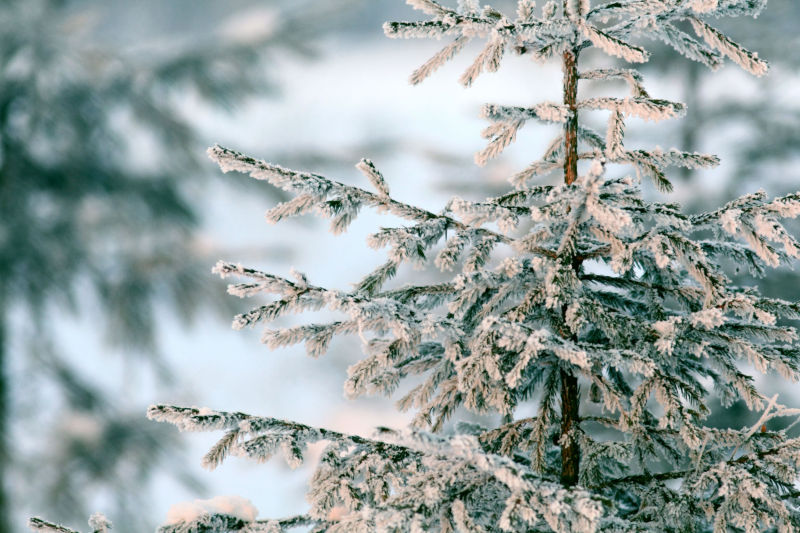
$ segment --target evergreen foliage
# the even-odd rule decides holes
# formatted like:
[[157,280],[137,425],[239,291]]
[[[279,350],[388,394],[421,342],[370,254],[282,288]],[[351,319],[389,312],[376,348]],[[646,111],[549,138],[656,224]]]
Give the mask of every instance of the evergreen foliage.
[[[800,525],[796,482],[800,465],[800,440],[764,426],[774,418],[800,415],[757,389],[753,373],[776,373],[795,381],[800,371],[795,331],[780,321],[800,317],[800,304],[760,296],[755,288],[733,286],[719,262],[731,258],[759,276],[800,256],[800,246],[780,221],[800,215],[800,192],[771,200],[758,191],[709,212],[687,216],[677,204],[645,201],[641,193],[642,180],[669,192],[668,167],[714,167],[716,157],[677,150],[628,149],[624,140],[626,119],[664,120],[684,114],[684,105],[649,96],[637,71],[617,68],[579,70],[579,55],[590,47],[633,64],[648,59],[639,38],[655,36],[689,58],[713,68],[727,58],[757,76],[766,73],[768,64],[713,27],[716,17],[758,15],[764,0],[619,0],[594,4],[588,0],[549,1],[540,9],[522,0],[514,17],[465,0],[454,10],[433,0],[407,0],[431,18],[425,21],[386,23],[389,37],[449,37],[454,40],[411,76],[418,83],[475,38],[486,44],[460,81],[468,86],[484,71],[496,71],[507,51],[564,64],[564,99],[526,108],[486,105],[488,147],[475,158],[480,165],[503,150],[529,120],[556,126],[560,131],[539,160],[512,178],[513,190],[478,203],[455,197],[441,212],[431,212],[391,198],[388,183],[370,160],[359,164],[374,192],[310,173],[294,171],[215,145],[208,153],[222,168],[264,180],[294,196],[267,213],[271,222],[312,212],[330,219],[333,233],[343,232],[362,208],[371,207],[405,220],[405,225],[382,229],[369,238],[369,246],[388,249],[387,261],[346,291],[317,286],[297,271],[287,278],[220,261],[216,273],[246,279],[228,289],[235,296],[273,295],[272,301],[234,319],[234,328],[253,326],[288,314],[324,308],[342,314],[338,321],[265,331],[263,340],[270,348],[303,342],[312,357],[324,354],[334,334],[359,334],[366,356],[350,368],[345,390],[351,396],[394,393],[408,377],[416,383],[399,401],[399,408],[416,412],[412,426],[402,430],[380,428],[372,439],[249,414],[159,405],[151,407],[147,416],[187,431],[225,432],[203,461],[211,469],[232,454],[263,461],[279,453],[291,467],[300,464],[309,443],[328,442],[309,486],[309,513],[284,520],[253,520],[248,513],[211,511],[163,525],[161,532],[229,531],[278,532],[309,525],[312,531],[349,532],[395,531],[720,532],[796,531]],[[721,430],[703,425],[713,393],[727,404],[739,399],[762,414],[756,426]],[[387,283],[406,262],[455,272],[447,283],[391,287]],[[579,99],[578,84],[625,79],[631,95]],[[491,428],[463,422],[444,426],[462,410],[500,416]],[[599,133],[578,120],[581,110],[607,110],[608,130]],[[564,180],[556,185],[536,184],[535,178],[561,169]],[[519,407],[534,403],[537,416],[518,419]],[[36,520],[34,528],[58,532],[57,526]]]

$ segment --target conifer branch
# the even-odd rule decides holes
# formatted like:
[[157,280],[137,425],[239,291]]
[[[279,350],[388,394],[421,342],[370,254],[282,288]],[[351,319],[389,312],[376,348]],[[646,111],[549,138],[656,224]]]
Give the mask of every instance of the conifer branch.
[[37,517],[29,519],[28,524],[29,529],[36,531],[40,531],[48,533],[80,533],[71,529],[42,519]]
[[[647,484],[685,478],[691,475],[695,475],[697,471],[695,467],[690,469],[679,470],[657,473],[649,473],[632,475],[614,479],[607,480],[593,487],[599,489],[608,488],[626,484]],[[755,460],[777,455],[786,450],[786,445],[771,448],[771,449],[753,452],[741,456],[737,458],[724,461],[720,464],[733,465],[742,465],[747,464]]]
[[[377,194],[313,174],[293,171],[261,160],[257,160],[235,151],[217,145],[209,149],[209,156],[218,163],[224,172],[236,171],[251,175],[255,179],[264,180],[288,192],[295,192],[306,188],[318,191],[321,199],[331,194],[347,193],[366,204],[413,222],[441,220],[449,227],[466,231],[470,227],[446,215],[441,215],[400,202],[381,194]],[[504,235],[485,229],[480,229],[481,233],[491,236],[504,243],[509,244],[513,241]]]

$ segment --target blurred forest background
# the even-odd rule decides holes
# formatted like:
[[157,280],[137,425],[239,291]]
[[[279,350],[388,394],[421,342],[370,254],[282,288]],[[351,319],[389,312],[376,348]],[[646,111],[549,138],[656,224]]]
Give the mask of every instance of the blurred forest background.
[[[340,340],[325,361],[309,361],[301,348],[269,352],[258,344],[258,332],[231,332],[230,316],[249,303],[233,301],[209,272],[216,259],[234,260],[280,274],[295,266],[317,284],[346,288],[382,258],[364,246],[364,237],[381,223],[379,216],[361,217],[347,235],[334,237],[312,221],[294,224],[292,232],[274,232],[264,223],[262,213],[281,198],[274,190],[236,175],[222,176],[205,157],[205,148],[216,142],[288,166],[360,183],[354,164],[363,156],[374,159],[398,196],[437,211],[452,194],[478,199],[494,193],[526,161],[523,150],[539,150],[548,132],[530,133],[498,161],[481,170],[472,165],[472,154],[481,148],[479,106],[488,101],[522,106],[543,98],[559,99],[558,65],[516,64],[463,90],[456,82],[459,60],[419,88],[408,87],[407,76],[437,50],[436,43],[394,42],[382,37],[382,21],[416,16],[401,0],[138,0],[0,0],[0,533],[22,532],[28,516],[43,515],[79,529],[93,510],[107,513],[120,533],[154,529],[171,503],[219,494],[249,497],[265,515],[286,516],[302,508],[306,470],[289,474],[279,462],[257,467],[234,461],[209,474],[197,466],[210,441],[206,436],[181,437],[170,427],[148,422],[143,415],[149,403],[169,402],[251,412],[366,434],[375,426],[402,422],[386,400],[344,402],[341,389],[347,366],[357,359],[358,344]],[[656,84],[653,94],[689,103],[688,118],[657,127],[642,124],[628,138],[720,154],[724,164],[714,171],[675,176],[676,198],[691,210],[710,209],[737,195],[763,188],[772,196],[800,189],[799,4],[793,0],[772,0],[758,21],[732,21],[726,29],[773,64],[768,78],[753,80],[731,67],[712,77],[700,67],[675,61],[665,48],[643,70]],[[759,283],[768,295],[800,300],[798,275],[788,270]],[[711,424],[741,426],[752,415],[736,406]],[[781,403],[798,403],[800,394],[786,388]],[[499,0],[492,5],[512,12],[515,2]],[[401,279],[431,273],[401,272]]]

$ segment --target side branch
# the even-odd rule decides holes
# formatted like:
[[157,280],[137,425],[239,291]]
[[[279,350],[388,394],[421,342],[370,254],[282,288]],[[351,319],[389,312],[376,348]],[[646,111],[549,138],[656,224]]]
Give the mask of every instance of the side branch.
[[[217,163],[224,172],[236,171],[248,174],[255,179],[263,180],[285,191],[296,194],[311,194],[321,201],[329,195],[339,193],[344,194],[364,204],[381,209],[401,218],[415,222],[427,221],[439,219],[445,222],[447,227],[459,230],[475,229],[449,216],[434,213],[390,198],[382,194],[378,194],[314,174],[295,171],[252,158],[236,151],[216,145],[208,149],[209,157]],[[514,240],[504,235],[482,228],[477,228],[480,232],[493,237],[505,244],[511,244]]]
[[[652,482],[682,479],[696,472],[696,468],[651,474],[637,474],[608,480],[594,486],[591,488],[598,489],[612,487],[618,484],[647,484]],[[777,454],[786,448],[785,443],[783,445],[753,453],[746,454],[734,459],[723,461],[722,464],[733,465],[741,465],[746,463],[755,459],[762,459],[769,456]],[[784,496],[789,497],[800,496],[800,491],[793,491]]]

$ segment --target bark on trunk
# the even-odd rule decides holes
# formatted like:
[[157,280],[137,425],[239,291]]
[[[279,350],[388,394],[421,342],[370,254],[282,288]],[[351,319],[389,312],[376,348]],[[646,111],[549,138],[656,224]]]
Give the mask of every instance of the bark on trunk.
[[578,51],[564,51],[563,58],[563,69],[564,73],[563,88],[563,103],[570,110],[565,126],[565,147],[564,178],[567,185],[572,184],[578,177],[577,167],[578,159],[578,119],[577,102],[578,72],[577,67]]
[[[561,389],[561,474],[560,479],[563,486],[568,487],[576,485],[579,479],[580,457],[580,449],[578,443],[572,437],[572,431],[578,427],[579,421],[579,389],[577,377],[562,369],[560,373]],[[577,102],[578,72],[577,67],[578,51],[574,50],[563,53],[564,86],[564,105],[568,107],[569,113],[565,126],[565,141],[564,178],[567,185],[571,184],[578,178],[578,119]]]
[[579,389],[577,377],[562,369],[560,373],[561,385],[561,409],[562,413],[561,424],[561,452],[562,466],[560,480],[565,487],[570,487],[578,484],[580,461],[580,449],[578,443],[569,435],[572,430],[577,428],[579,421]]

